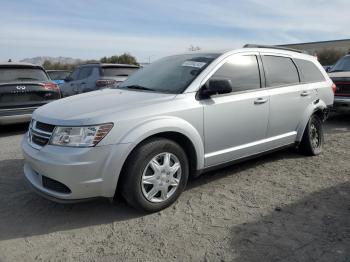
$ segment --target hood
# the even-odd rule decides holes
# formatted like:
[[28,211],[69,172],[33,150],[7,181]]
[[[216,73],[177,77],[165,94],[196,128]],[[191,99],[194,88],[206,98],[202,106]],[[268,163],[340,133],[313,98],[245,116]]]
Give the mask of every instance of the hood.
[[350,78],[350,71],[345,71],[341,72],[329,72],[328,74],[330,78]]
[[150,92],[136,91],[116,89],[104,89],[96,91],[64,98],[50,103],[35,110],[33,118],[50,124],[59,125],[57,124],[70,125],[93,124],[98,122],[101,118],[108,119],[108,118],[115,119],[117,113],[131,109],[139,108],[157,103],[164,102],[171,100],[177,95],[173,94],[165,94]]

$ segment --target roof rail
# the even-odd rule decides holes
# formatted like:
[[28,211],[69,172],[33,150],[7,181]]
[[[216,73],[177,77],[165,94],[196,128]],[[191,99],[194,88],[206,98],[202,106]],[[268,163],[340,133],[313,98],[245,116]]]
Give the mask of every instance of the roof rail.
[[279,46],[265,45],[249,44],[247,44],[242,47],[244,48],[266,48],[282,50],[291,51],[301,53],[306,53],[305,51],[301,50],[295,49],[284,47]]

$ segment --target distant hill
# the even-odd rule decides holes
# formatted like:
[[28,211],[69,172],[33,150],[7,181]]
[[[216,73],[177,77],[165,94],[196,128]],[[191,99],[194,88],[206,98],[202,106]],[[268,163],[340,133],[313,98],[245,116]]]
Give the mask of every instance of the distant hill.
[[84,60],[67,57],[54,57],[44,56],[40,56],[38,57],[30,58],[26,58],[20,61],[20,62],[33,63],[31,64],[43,65],[43,63],[47,60],[51,62],[52,63],[71,64],[76,64],[81,62]]

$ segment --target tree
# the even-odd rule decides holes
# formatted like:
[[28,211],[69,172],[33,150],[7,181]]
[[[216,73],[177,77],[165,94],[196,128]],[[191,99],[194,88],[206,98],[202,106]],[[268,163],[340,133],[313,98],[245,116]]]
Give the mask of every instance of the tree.
[[44,69],[48,70],[52,68],[52,64],[49,60],[45,60],[42,66],[43,66]]
[[52,63],[51,61],[47,60],[45,60],[42,66],[46,70],[72,70],[77,66],[80,64],[63,64],[58,62],[56,63]]
[[336,63],[339,59],[345,55],[345,52],[341,50],[332,48],[326,48],[316,53],[319,61],[322,65],[332,65]]
[[120,55],[118,59],[119,60],[118,63],[125,64],[132,64],[139,65],[135,57],[127,53],[123,53],[125,54]]
[[101,58],[100,61],[102,63],[111,63],[126,64],[130,64],[139,65],[135,57],[127,53],[125,53],[119,56],[117,55],[114,55],[110,57],[106,57],[106,56]]
[[54,63],[48,60],[45,60],[43,64],[43,68],[46,70],[69,70],[71,71],[81,64],[92,63],[113,63],[126,64],[130,64],[139,65],[135,57],[127,53],[125,53],[119,56],[117,54],[110,57],[103,56],[100,60],[89,60],[81,61],[81,59],[79,63],[74,64]]

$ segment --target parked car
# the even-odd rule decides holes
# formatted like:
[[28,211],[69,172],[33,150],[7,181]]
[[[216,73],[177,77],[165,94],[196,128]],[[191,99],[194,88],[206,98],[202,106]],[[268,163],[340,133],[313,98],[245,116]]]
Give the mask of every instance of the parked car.
[[138,71],[116,88],[101,90],[63,99],[35,110],[29,130],[23,139],[22,146],[25,159],[24,172],[26,178],[36,191],[53,200],[62,202],[77,201],[97,197],[113,198],[116,192],[120,192],[131,206],[150,212],[161,210],[174,202],[183,191],[190,175],[195,176],[203,172],[288,146],[297,146],[306,155],[319,155],[324,143],[322,121],[326,119],[328,109],[333,103],[333,83],[315,57],[296,52],[259,46],[255,48],[244,48],[227,52],[196,52],[163,58]]
[[53,80],[56,84],[60,85],[64,83],[66,78],[71,74],[71,71],[67,70],[46,70],[51,80]]
[[350,55],[346,55],[337,62],[334,66],[329,72],[328,74],[335,84],[337,88],[336,89],[334,103],[334,109],[337,111],[350,111]]
[[72,72],[70,76],[65,79],[65,83],[60,86],[63,96],[65,97],[82,93],[93,91],[100,89],[114,87],[126,79],[130,75],[137,71],[140,67],[135,65],[117,64],[86,64],[80,66]]
[[0,125],[25,122],[30,122],[32,112],[38,107],[60,98],[60,92],[58,86],[50,80],[44,69],[41,67],[33,64],[17,63],[10,62],[8,63],[0,64]]
[[332,69],[333,65],[324,65],[323,67],[326,72],[328,72]]

